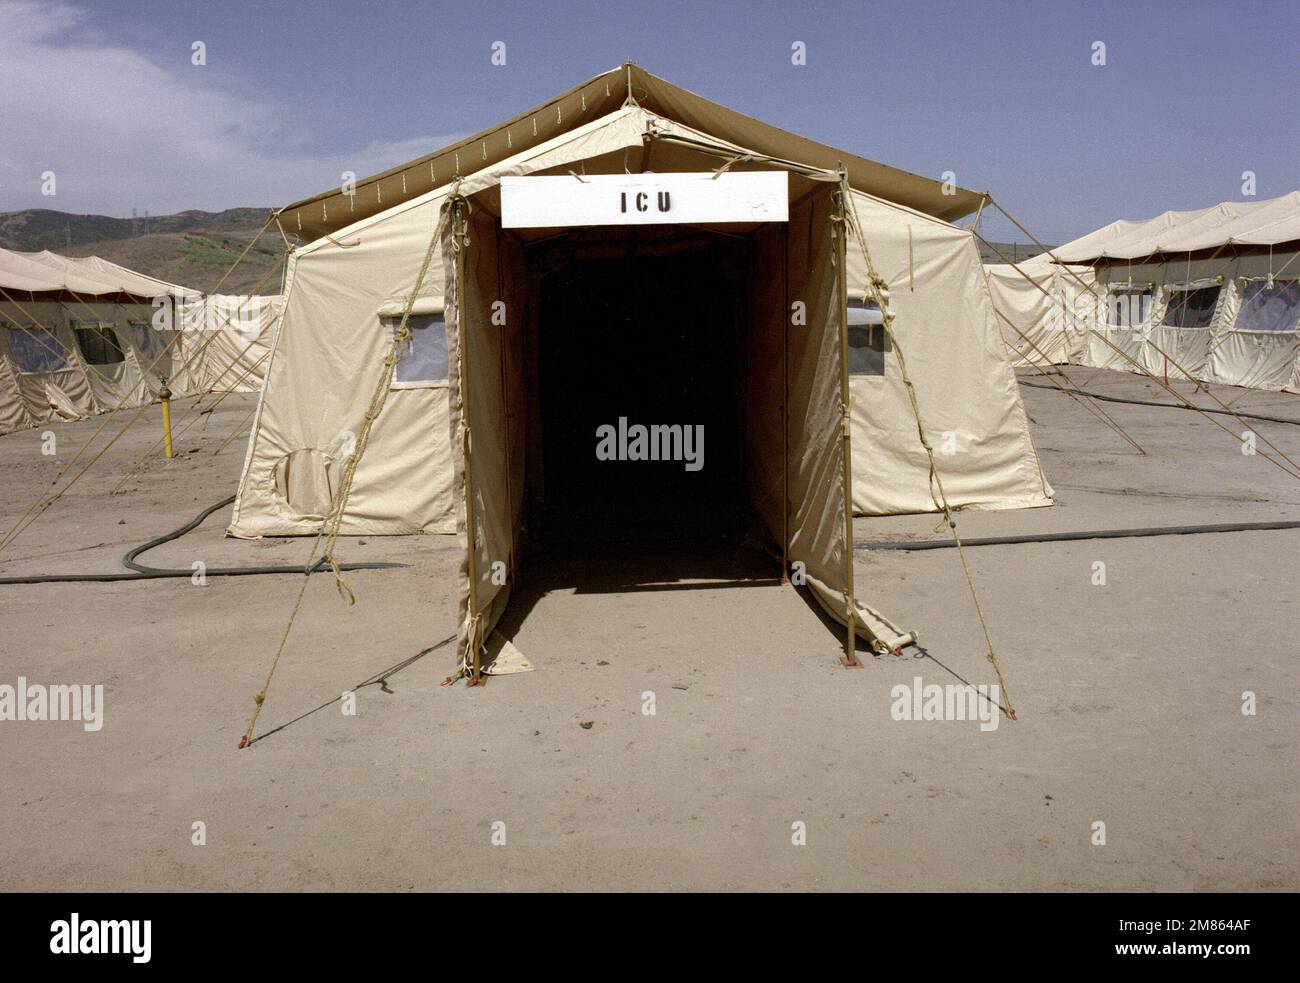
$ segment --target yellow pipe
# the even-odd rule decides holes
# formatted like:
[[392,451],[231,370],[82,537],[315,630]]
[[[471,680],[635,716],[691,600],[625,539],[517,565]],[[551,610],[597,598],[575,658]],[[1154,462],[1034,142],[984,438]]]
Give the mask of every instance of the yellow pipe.
[[164,434],[164,445],[166,458],[170,459],[174,457],[172,434],[170,404],[171,393],[163,379],[162,386],[159,394],[162,408],[162,418]]

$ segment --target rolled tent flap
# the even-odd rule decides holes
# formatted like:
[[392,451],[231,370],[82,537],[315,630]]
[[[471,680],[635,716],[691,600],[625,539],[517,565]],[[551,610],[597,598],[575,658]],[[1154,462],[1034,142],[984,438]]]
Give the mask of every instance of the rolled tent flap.
[[444,232],[442,247],[447,287],[444,313],[449,353],[449,408],[457,508],[457,529],[466,546],[461,572],[459,647],[462,669],[478,675],[486,641],[507,606],[514,570],[516,511],[513,500],[522,484],[522,471],[516,476],[509,449],[512,435],[506,408],[506,389],[517,390],[523,381],[508,372],[503,349],[518,337],[520,317],[512,318],[507,304],[503,324],[495,305],[502,297],[500,271],[504,260],[494,220],[488,213],[473,210],[466,199],[452,200],[453,215]]
[[999,329],[1010,353],[1012,366],[1045,368],[1079,361],[1088,341],[1090,329],[1096,325],[1097,298],[1089,289],[1096,280],[1091,266],[1072,266],[1067,270],[1055,265],[1045,253],[1017,264],[991,264],[984,267]]
[[45,380],[43,386],[47,405],[64,420],[72,421],[82,419],[83,415],[78,408],[75,402],[57,385],[51,381]]
[[832,188],[810,196],[791,211],[788,233],[787,293],[793,303],[803,303],[807,325],[791,324],[788,330],[788,456],[790,528],[789,556],[792,564],[800,564],[809,589],[831,617],[845,625],[852,608],[855,630],[878,651],[893,650],[914,640],[914,634],[902,630],[857,598],[851,582],[852,542],[846,539],[845,511],[852,508],[844,482],[845,428],[851,425],[841,393],[843,367],[842,317],[841,281],[846,267],[836,239],[837,221]]

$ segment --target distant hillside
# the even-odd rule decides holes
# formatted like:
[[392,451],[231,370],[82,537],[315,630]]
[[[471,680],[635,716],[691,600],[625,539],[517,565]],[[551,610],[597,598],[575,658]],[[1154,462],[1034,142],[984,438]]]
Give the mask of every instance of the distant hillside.
[[[1019,262],[1041,254],[1043,250],[1032,244],[995,242],[990,241],[988,245],[979,242],[979,248],[982,261],[987,264],[1000,264],[1008,261]],[[998,255],[999,251],[1005,258]],[[996,251],[991,247],[996,247]]]
[[[264,223],[270,209],[236,208],[219,212],[187,211],[171,215],[128,218],[73,214],[41,209],[0,213],[0,247],[22,251],[49,250],[71,256],[96,255],[151,276],[209,293]],[[219,289],[228,293],[276,293],[280,290],[282,269],[270,272],[284,249],[278,232],[270,228]],[[1021,262],[1042,252],[1034,245],[996,242],[992,244],[1008,258]],[[981,259],[986,263],[1005,262],[991,248],[980,243]]]
[[[0,247],[21,251],[48,250],[71,256],[97,255],[143,273],[204,292],[210,292],[262,226],[270,209],[236,208],[219,212],[187,211],[171,215],[130,218],[72,214],[42,209],[0,213]],[[277,293],[281,285],[281,270],[272,270],[284,248],[279,233],[273,228],[265,233],[239,266],[220,287],[222,292]]]

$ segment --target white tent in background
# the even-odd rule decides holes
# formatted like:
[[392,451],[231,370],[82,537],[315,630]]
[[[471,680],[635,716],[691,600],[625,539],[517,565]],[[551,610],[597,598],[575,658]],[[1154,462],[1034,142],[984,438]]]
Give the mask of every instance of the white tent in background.
[[184,336],[185,351],[201,351],[201,356],[183,371],[179,384],[185,393],[220,392],[256,393],[262,389],[269,361],[274,329],[282,307],[280,295],[214,295],[185,297],[178,305],[178,321]]
[[[140,405],[156,400],[164,378],[174,396],[194,395],[212,390],[257,391],[263,382],[272,332],[279,308],[279,297],[204,297],[183,287],[141,274],[96,257],[65,257],[50,252],[24,253],[0,249],[0,433]],[[168,319],[158,320],[163,307]]]
[[1092,268],[1085,265],[1073,265],[1065,268],[1055,263],[1044,253],[1017,264],[992,264],[984,266],[989,288],[1002,336],[1012,355],[1014,367],[1043,366],[1078,362],[1088,344],[1088,330],[1096,325],[1094,297],[1090,291],[1096,281]]
[[[1052,251],[1055,257],[1075,270],[1084,265],[1096,279],[1092,328],[1082,349],[1068,351],[1068,362],[1269,390],[1300,390],[1300,190],[1281,197],[1258,202],[1230,202],[1194,211],[1168,212],[1146,221],[1119,221]],[[1024,295],[993,290],[994,297],[1005,317],[1014,322],[1030,319],[1029,303],[1016,298]],[[1043,274],[1041,265],[1026,272],[1051,279],[1061,305],[1068,303],[1064,287],[1083,289],[1058,266],[1055,273]],[[990,283],[1007,278],[990,270]]]
[[96,257],[70,258],[48,252],[26,253],[0,250],[0,433],[63,419],[75,419],[121,406],[138,406],[156,397],[158,374],[170,368],[169,336],[153,330],[153,297],[172,294],[184,288],[125,269]]
[[[346,465],[377,390],[383,399],[340,520],[343,534],[404,533],[470,529],[462,587],[461,658],[475,667],[484,640],[505,607],[519,556],[560,488],[607,492],[615,467],[590,475],[596,436],[592,405],[616,420],[651,394],[678,392],[677,418],[631,422],[689,424],[692,412],[709,419],[711,465],[695,485],[680,465],[636,472],[655,498],[670,496],[687,513],[713,492],[709,474],[728,474],[786,563],[797,563],[826,609],[884,648],[907,639],[853,595],[849,513],[931,511],[929,465],[894,354],[865,292],[867,261],[847,223],[859,223],[883,281],[945,487],[954,506],[1009,507],[1050,504],[971,234],[947,223],[977,208],[980,196],[829,148],[736,113],[627,64],[453,147],[358,183],[353,194],[329,192],[280,210],[281,228],[313,239],[290,255],[282,313],[229,531],[243,537],[315,533],[338,501]],[[709,180],[721,168],[731,175],[772,172],[782,177],[782,220],[596,225],[559,216],[550,228],[503,221],[502,179],[563,175],[565,198],[608,175],[703,176],[699,202],[731,182]],[[408,305],[412,340],[389,377],[383,362]],[[427,249],[433,257],[427,276],[418,278]]]

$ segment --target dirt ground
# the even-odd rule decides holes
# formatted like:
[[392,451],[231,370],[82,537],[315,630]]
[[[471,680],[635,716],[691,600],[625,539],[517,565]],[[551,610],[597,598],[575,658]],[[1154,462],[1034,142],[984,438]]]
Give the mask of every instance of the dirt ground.
[[[589,575],[597,556],[560,557],[534,588],[514,641],[538,669],[477,688],[439,686],[452,667],[451,646],[425,651],[455,631],[455,537],[348,540],[342,559],[401,561],[406,569],[348,574],[358,604],[347,608],[326,576],[314,578],[249,751],[236,748],[299,584],[295,576],[0,587],[0,683],[103,683],[106,721],[98,733],[71,722],[0,722],[0,890],[367,889],[1300,890],[1296,604],[1300,530],[971,548],[968,557],[1020,719],[983,732],[977,722],[892,720],[895,684],[994,681],[955,552],[860,552],[858,592],[918,635],[932,657],[869,657],[861,670],[840,667],[840,641],[791,587],[718,581],[636,590]],[[963,536],[1300,518],[1300,484],[1203,418],[1177,410],[1102,404],[1148,451],[1143,458],[1063,394],[1022,386],[1045,470],[1059,497],[1055,508],[959,515]],[[156,406],[85,477],[0,555],[0,575],[116,571],[122,551],[179,525],[235,489],[252,397],[229,397],[206,416],[178,409],[181,456],[168,463],[149,451],[159,428]],[[56,426],[57,456],[41,455],[42,428],[0,437],[0,528],[8,530],[104,419]],[[302,562],[310,542],[223,540],[228,509],[143,561],[175,567]],[[933,537],[934,516],[857,520],[858,541]],[[1098,393],[1153,398],[1158,389],[1135,376],[1073,367],[1070,377]],[[1236,408],[1300,419],[1300,396],[1249,392]],[[1300,427],[1258,423],[1257,432],[1300,461]],[[389,670],[386,680],[359,688],[355,716],[329,700]],[[1106,585],[1093,585],[1094,563],[1105,563]],[[1255,693],[1256,714],[1242,713],[1244,692]]]

